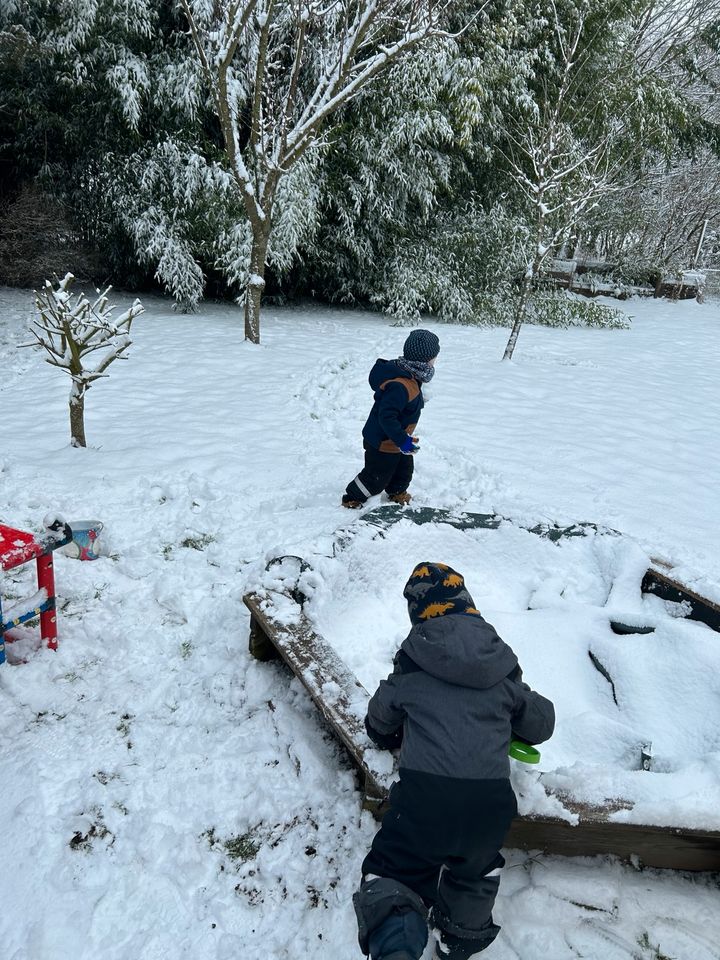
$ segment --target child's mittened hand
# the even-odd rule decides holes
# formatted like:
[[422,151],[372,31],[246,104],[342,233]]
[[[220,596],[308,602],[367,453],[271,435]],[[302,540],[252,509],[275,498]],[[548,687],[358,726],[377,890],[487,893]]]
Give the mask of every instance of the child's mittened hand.
[[409,455],[413,455],[420,449],[419,444],[419,438],[415,436],[408,436],[401,446],[400,449],[403,454]]

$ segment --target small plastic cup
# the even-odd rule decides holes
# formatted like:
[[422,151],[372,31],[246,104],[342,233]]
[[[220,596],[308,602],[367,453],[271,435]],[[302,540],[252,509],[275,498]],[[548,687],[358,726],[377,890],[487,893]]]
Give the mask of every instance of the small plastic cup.
[[521,741],[512,739],[510,742],[508,752],[510,757],[522,762],[532,764],[536,764],[540,761],[541,755],[539,751],[534,747]]
[[65,555],[82,560],[93,560],[98,558],[98,538],[103,528],[103,523],[99,521],[78,521],[69,523],[72,531],[72,541],[61,549]]

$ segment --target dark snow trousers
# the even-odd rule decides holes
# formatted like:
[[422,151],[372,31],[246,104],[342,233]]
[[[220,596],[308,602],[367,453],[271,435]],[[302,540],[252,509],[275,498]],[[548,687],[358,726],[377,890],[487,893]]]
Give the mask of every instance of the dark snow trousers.
[[[429,921],[440,933],[443,955],[450,960],[465,960],[490,945],[501,929],[493,923],[492,911],[499,887],[500,871],[505,861],[499,852],[517,810],[516,801],[509,780],[464,781],[402,769],[400,780],[391,790],[389,810],[362,866],[363,877],[388,878],[421,898],[429,913]],[[419,959],[425,946],[406,936],[404,945],[398,947],[399,920],[406,910],[396,908],[371,931],[367,943],[373,960],[388,960],[382,945],[387,940],[394,950]],[[382,952],[372,952],[376,943]]]
[[414,462],[413,456],[400,453],[385,453],[371,447],[365,441],[365,465],[359,474],[347,486],[343,500],[365,502],[368,498],[384,491],[391,495],[406,492],[413,474]]

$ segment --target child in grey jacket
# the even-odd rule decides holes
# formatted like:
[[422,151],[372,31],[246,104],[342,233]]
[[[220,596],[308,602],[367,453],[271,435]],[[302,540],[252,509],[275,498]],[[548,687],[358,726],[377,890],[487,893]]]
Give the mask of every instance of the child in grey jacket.
[[429,922],[439,933],[436,956],[442,960],[466,960],[492,943],[500,929],[493,921],[492,912],[504,860],[499,851],[518,808],[509,778],[508,748],[511,737],[535,744],[548,739],[554,730],[554,705],[524,684],[516,655],[477,610],[460,574],[444,564],[425,562],[416,566],[404,590],[413,627],[395,657],[394,672],[381,683],[369,704],[365,728],[380,748],[400,748],[400,778],[391,788],[388,811],[362,865],[363,883],[354,897],[361,949],[374,960],[419,960],[427,942]]

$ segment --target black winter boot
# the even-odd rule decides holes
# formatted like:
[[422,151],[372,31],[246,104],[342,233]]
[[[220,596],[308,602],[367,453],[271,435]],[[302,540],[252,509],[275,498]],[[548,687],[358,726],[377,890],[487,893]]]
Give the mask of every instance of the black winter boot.
[[472,939],[458,936],[444,931],[440,932],[440,941],[435,948],[434,960],[469,960],[473,955],[486,949],[496,938],[501,928],[490,920]]

